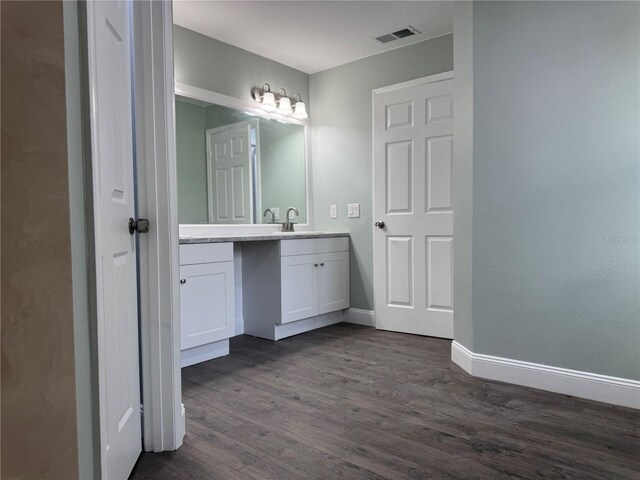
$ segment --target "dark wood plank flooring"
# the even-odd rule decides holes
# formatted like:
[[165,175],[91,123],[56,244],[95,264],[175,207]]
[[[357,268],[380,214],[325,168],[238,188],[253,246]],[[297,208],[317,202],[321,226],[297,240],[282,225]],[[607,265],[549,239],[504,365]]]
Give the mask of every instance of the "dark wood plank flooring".
[[381,331],[347,324],[340,324],[276,342],[243,336],[232,339],[230,356],[182,369],[183,399],[187,414],[187,433],[183,447],[174,453],[142,454],[132,475],[132,479],[295,479],[488,479],[515,478],[640,479],[639,412],[632,410],[532,389],[472,378],[450,361],[450,341]]

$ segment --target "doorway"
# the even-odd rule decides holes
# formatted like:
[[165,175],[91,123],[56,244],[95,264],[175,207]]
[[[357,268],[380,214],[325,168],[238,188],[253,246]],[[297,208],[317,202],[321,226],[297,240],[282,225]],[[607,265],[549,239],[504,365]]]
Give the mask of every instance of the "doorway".
[[453,215],[451,189],[452,180],[453,128],[453,72],[447,72],[400,84],[373,90],[373,170],[374,174],[373,207],[375,221],[374,236],[374,299],[377,328],[387,330],[453,339]]
[[[97,295],[94,307],[98,325],[96,342],[99,377],[99,466],[103,478],[126,478],[141,451],[175,450],[181,445],[184,434],[184,411],[182,407],[179,355],[178,229],[176,199],[175,144],[171,2],[146,1],[134,2],[87,2],[80,24],[86,27],[87,66],[90,101],[88,111],[92,133],[91,161],[93,193],[94,233],[96,240],[95,268],[92,275]],[[133,236],[141,223],[128,224],[130,218],[136,221],[135,202],[140,216],[149,220],[149,232],[139,236],[137,244]],[[134,197],[134,156],[137,164],[137,203]],[[135,283],[137,252],[139,283]]]

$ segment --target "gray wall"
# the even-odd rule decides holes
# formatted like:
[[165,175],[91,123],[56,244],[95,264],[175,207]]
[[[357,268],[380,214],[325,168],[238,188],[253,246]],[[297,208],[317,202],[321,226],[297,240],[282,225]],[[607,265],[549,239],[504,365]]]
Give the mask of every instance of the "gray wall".
[[472,237],[473,215],[473,3],[469,1],[462,2],[458,1],[454,6],[454,69],[455,73],[454,88],[455,109],[454,122],[454,135],[455,147],[453,151],[452,180],[452,200],[454,212],[453,220],[454,236],[453,288],[454,320],[454,339],[473,351],[472,282]]
[[305,73],[255,54],[178,26],[174,26],[174,47],[175,81],[245,100],[251,100],[250,92],[252,87],[261,86],[266,82],[276,91],[281,88],[285,88],[289,97],[300,92],[310,113],[311,108],[309,98],[309,76]]
[[206,151],[205,135],[206,123],[205,107],[177,100],[176,105],[176,145],[178,190],[178,218],[180,224],[197,224],[208,223]]
[[640,183],[640,3],[475,2],[473,14],[474,181],[473,186],[473,322],[475,352],[640,380]]
[[[261,191],[262,209],[273,207],[279,208],[280,220],[284,222],[287,208],[293,206],[297,208],[300,215],[292,220],[297,223],[306,223],[306,181],[304,157],[304,128],[300,126],[283,124],[275,121],[260,119],[259,146],[260,151]],[[266,223],[271,220],[263,217],[261,222]],[[257,213],[261,216],[262,212]]]
[[[453,34],[443,36],[380,54],[311,75],[310,85],[313,108],[312,129],[314,224],[320,230],[350,231],[352,241],[351,262],[351,307],[373,310],[372,259],[372,89],[451,70],[453,66]],[[347,203],[361,203],[361,218],[348,220],[346,213]],[[329,219],[329,206],[332,202],[339,205],[338,219]]]

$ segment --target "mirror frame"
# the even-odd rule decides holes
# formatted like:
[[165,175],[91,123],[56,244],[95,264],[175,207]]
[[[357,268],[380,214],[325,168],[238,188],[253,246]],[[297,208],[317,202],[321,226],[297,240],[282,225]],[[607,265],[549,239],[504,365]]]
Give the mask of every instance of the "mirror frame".
[[[301,120],[282,116],[276,113],[272,114],[265,112],[254,102],[248,101],[181,83],[175,81],[174,94],[174,110],[175,108],[175,96],[181,96],[250,113],[259,117],[291,124],[304,126],[304,148],[305,180],[306,223],[295,225],[299,231],[307,231],[312,230],[312,211],[311,178],[312,172],[311,168],[310,133],[311,126],[310,119]],[[179,224],[179,236],[203,236],[208,235],[217,236],[239,234],[249,234],[268,233],[280,231],[280,224]]]

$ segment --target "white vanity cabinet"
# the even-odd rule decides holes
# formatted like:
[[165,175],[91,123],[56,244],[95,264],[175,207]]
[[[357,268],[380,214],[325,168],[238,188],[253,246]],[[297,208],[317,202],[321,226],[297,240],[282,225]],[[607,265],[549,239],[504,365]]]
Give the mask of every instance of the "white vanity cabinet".
[[276,340],[341,321],[342,310],[350,307],[349,286],[349,237],[343,237],[284,240],[277,242],[255,242],[244,244],[242,254],[244,332],[251,335]]
[[205,243],[203,244],[180,244],[180,298],[182,367],[190,365],[228,354],[228,339],[235,335],[233,243]]

